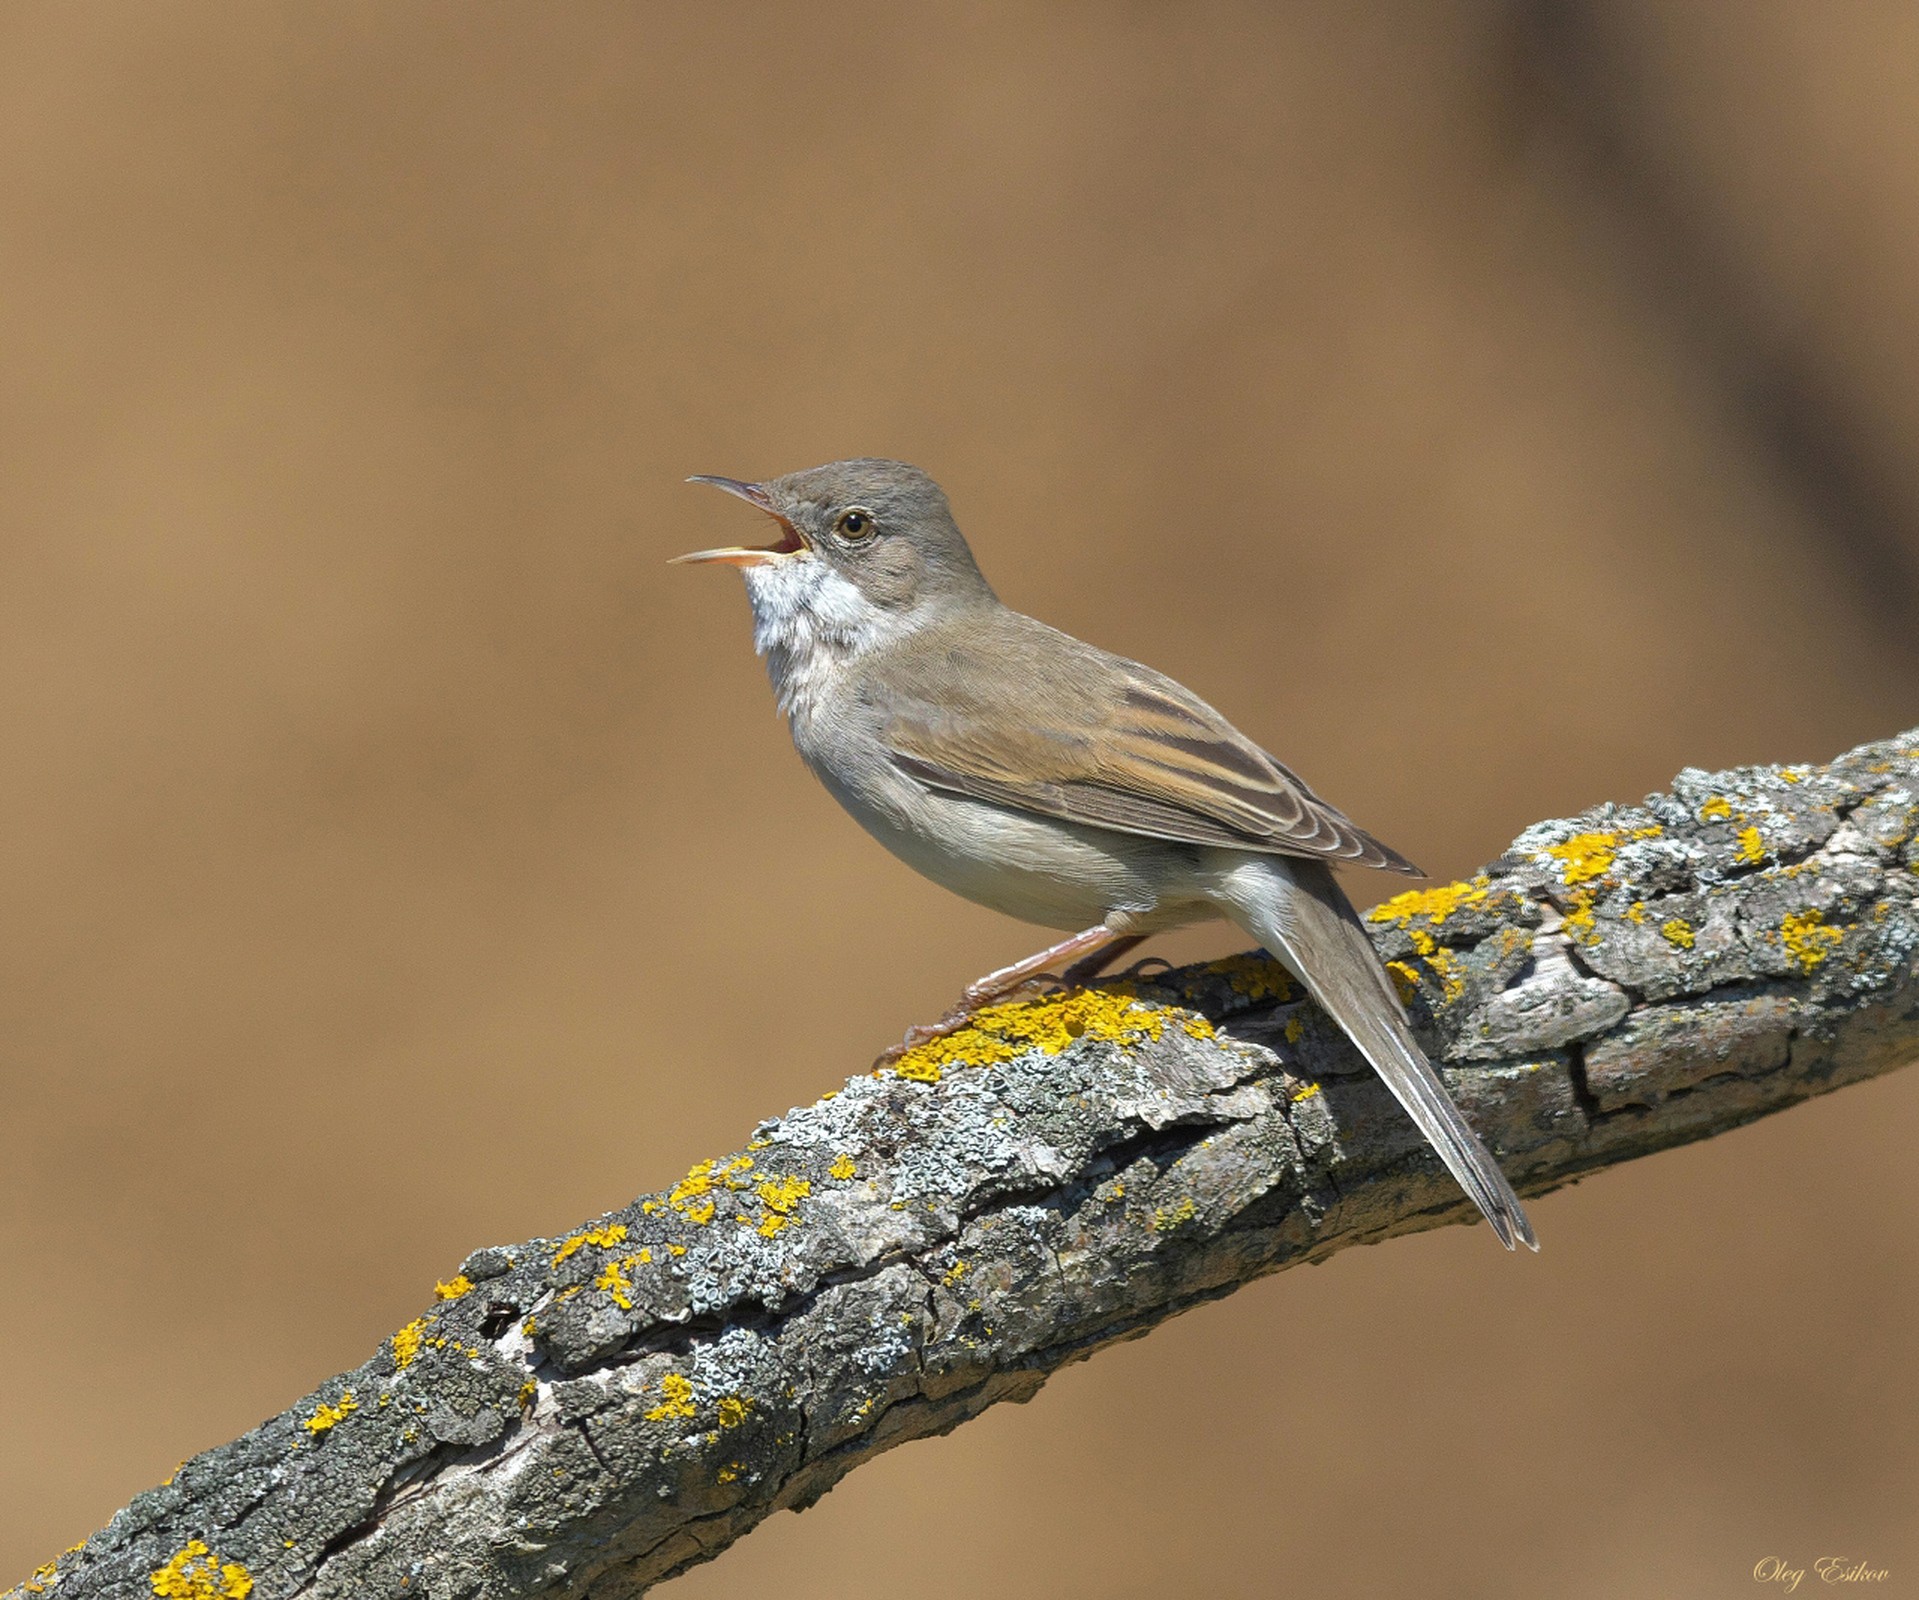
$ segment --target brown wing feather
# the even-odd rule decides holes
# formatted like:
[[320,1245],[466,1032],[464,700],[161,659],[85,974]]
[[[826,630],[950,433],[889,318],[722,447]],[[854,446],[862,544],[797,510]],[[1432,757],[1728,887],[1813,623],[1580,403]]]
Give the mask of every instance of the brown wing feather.
[[[987,638],[957,636],[944,642],[938,676],[918,685],[912,669],[888,673],[893,711],[884,733],[897,765],[921,783],[992,803],[1148,837],[1326,859],[1421,875],[1410,862],[1359,828],[1185,688],[1144,666],[1107,654],[1017,614],[1005,613],[1014,626],[995,628]],[[989,648],[1001,658],[991,679],[1004,684],[1007,664],[1026,687],[1026,712],[1016,722],[972,693],[971,659]]]

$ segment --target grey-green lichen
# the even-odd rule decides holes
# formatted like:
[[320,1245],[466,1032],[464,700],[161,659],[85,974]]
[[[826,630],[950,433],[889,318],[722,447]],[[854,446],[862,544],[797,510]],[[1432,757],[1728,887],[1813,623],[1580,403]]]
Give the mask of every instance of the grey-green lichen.
[[[741,1151],[696,1163],[679,1181],[559,1238],[476,1251],[372,1358],[233,1443],[195,1458],[7,1597],[245,1593],[253,1599],[629,1595],[718,1551],[775,1508],[803,1506],[880,1449],[951,1428],[998,1400],[1028,1398],[1056,1368],[1268,1271],[1472,1214],[1397,1107],[1281,968],[1258,954],[996,1010],[962,1036],[760,1127]],[[1908,1059],[1919,1047],[1919,733],[1860,749],[1829,766],[1681,773],[1669,793],[1530,828],[1478,877],[1399,896],[1369,914],[1374,937],[1460,1099],[1525,1192],[1738,1122]]]

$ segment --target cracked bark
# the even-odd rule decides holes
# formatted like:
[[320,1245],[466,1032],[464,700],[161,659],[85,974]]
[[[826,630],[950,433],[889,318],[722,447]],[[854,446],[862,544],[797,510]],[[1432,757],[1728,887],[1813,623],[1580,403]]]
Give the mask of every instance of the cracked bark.
[[[1057,1368],[1271,1271],[1475,1215],[1345,1039],[1256,954],[1035,1003],[963,1041],[972,1064],[937,1067],[923,1055],[762,1125],[745,1149],[562,1238],[473,1252],[433,1309],[281,1416],[196,1459],[7,1595],[83,1596],[626,1597],[716,1554],[774,1510],[807,1506],[856,1465],[899,1442],[948,1431],[998,1401],[1028,1399]],[[1523,1194],[1541,1194],[1595,1169],[1718,1132],[1919,1056],[1919,730],[1816,767],[1680,773],[1670,793],[1533,827],[1473,881],[1401,896],[1369,914],[1376,938],[1455,1093]]]

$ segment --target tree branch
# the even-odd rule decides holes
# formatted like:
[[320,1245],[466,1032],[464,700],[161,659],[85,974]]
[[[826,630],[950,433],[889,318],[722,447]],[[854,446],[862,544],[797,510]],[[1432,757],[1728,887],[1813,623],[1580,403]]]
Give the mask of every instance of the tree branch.
[[[807,1506],[856,1465],[902,1441],[948,1431],[998,1401],[1028,1399],[1057,1368],[1263,1274],[1474,1213],[1347,1041],[1262,956],[1254,955],[995,1010],[972,1029],[761,1127],[745,1149],[566,1237],[474,1252],[429,1310],[358,1367],[233,1443],[205,1453],[116,1515],[107,1528],[8,1593],[59,1597],[626,1597],[717,1553],[775,1509]],[[1680,773],[1671,794],[1534,827],[1473,881],[1402,895],[1370,913],[1371,926],[1457,1096],[1524,1194],[1540,1194],[1603,1166],[1724,1130],[1919,1055],[1919,731],[1814,768]]]

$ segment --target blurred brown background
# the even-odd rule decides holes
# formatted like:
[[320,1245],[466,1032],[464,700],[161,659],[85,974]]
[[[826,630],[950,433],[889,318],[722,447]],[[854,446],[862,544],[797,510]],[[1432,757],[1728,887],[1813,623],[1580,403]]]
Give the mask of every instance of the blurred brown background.
[[[857,452],[905,456],[939,475],[1007,600],[1188,680],[1372,828],[1446,876],[1473,868],[1530,821],[1661,786],[1680,765],[1820,758],[1919,721],[1919,127],[1919,13],[1903,1],[992,7],[18,2],[0,14],[0,1084],[3,1102],[0,1575],[22,1575],[173,1469],[366,1357],[472,1246],[559,1231],[742,1141],[757,1117],[815,1097],[1034,934],[925,885],[860,835],[802,771],[770,706],[735,579],[661,564],[751,526],[686,473],[770,474]],[[1905,1073],[1539,1203],[1540,1260],[1506,1260],[1479,1228],[1406,1241],[1266,1282],[1062,1376],[1038,1399],[863,1469],[805,1517],[782,1516],[674,1593],[951,1596],[1744,1595],[1759,1558],[1867,1557],[1919,1593],[1917,1073]]]

